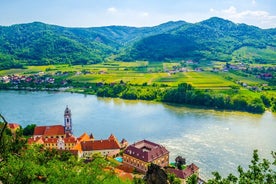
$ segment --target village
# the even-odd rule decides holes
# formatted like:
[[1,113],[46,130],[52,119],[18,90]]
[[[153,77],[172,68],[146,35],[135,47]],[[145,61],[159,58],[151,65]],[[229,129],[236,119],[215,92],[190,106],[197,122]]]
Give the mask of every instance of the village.
[[[111,133],[107,139],[95,139],[92,133],[91,134],[83,133],[80,137],[73,136],[72,115],[71,111],[68,106],[67,106],[64,112],[64,125],[38,126],[35,127],[33,135],[28,140],[28,145],[39,144],[37,145],[42,145],[47,149],[54,149],[63,152],[69,152],[80,159],[88,160],[93,157],[94,154],[99,154],[108,159],[113,159],[118,163],[118,167],[115,168],[117,175],[122,178],[133,179],[134,173],[140,173],[141,177],[146,174],[150,166],[153,165],[159,167],[168,173],[173,174],[180,179],[182,183],[186,183],[188,178],[194,175],[198,177],[198,183],[205,183],[199,176],[199,167],[193,163],[186,165],[186,160],[179,156],[174,160],[182,162],[181,167],[174,167],[170,161],[170,152],[162,145],[152,142],[149,140],[140,140],[131,144],[124,138],[120,141]],[[8,126],[13,133],[20,128],[20,125],[16,123],[9,123]]]

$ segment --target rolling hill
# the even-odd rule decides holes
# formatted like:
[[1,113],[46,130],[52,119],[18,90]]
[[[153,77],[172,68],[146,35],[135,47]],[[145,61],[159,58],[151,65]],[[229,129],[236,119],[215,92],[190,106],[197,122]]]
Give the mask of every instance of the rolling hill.
[[[207,60],[230,61],[234,59],[243,62],[270,63],[276,63],[276,29],[262,29],[244,24],[236,24],[230,21],[215,17],[198,23],[193,24],[182,21],[172,22],[168,22],[157,26],[136,28],[137,27],[116,26],[112,26],[88,28],[69,28],[37,22],[7,26],[0,26],[0,69],[7,68],[21,67],[24,65],[41,65],[66,63],[71,64],[88,64],[102,62],[109,58],[124,61],[146,60],[151,61],[161,61],[190,59],[199,60]],[[252,55],[242,50],[253,51],[257,53]]]
[[[195,24],[187,24],[173,30],[166,32],[166,34],[159,34],[144,38],[137,42],[131,47],[127,48],[124,54],[122,54],[122,58],[126,56],[131,58],[128,60],[145,60],[160,61],[168,59],[186,59],[188,58],[198,60],[203,59],[225,61],[231,61],[233,52],[244,47],[251,47],[259,50],[268,48],[275,53],[276,43],[276,38],[275,29],[265,30],[256,27],[243,24],[236,24],[230,21],[215,17]],[[257,62],[276,63],[276,57],[266,58],[266,61],[262,61],[262,57],[251,58],[251,62]],[[245,58],[242,62],[247,62]]]

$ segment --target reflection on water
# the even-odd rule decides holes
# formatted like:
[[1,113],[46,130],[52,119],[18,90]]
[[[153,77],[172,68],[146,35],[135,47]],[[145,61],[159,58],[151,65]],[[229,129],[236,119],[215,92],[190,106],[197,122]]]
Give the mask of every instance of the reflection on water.
[[19,122],[24,128],[27,124],[34,123],[40,125],[62,124],[64,110],[67,104],[71,109],[73,116],[73,130],[75,135],[80,135],[84,132],[91,133],[97,138],[107,138],[112,132],[120,139],[125,138],[131,143],[143,139],[148,139],[165,145],[171,153],[171,162],[178,155],[182,155],[187,159],[188,163],[194,162],[200,167],[202,176],[206,178],[210,177],[212,171],[219,170],[224,176],[231,172],[235,172],[237,166],[241,165],[246,167],[249,163],[254,149],[259,149],[261,155],[269,159],[271,150],[276,151],[276,115],[269,112],[264,113],[263,115],[251,114],[243,112],[221,111],[217,111],[208,109],[200,109],[143,101],[135,101],[107,98],[99,98],[94,96],[78,94],[63,93],[0,91],[0,112],[11,122]]

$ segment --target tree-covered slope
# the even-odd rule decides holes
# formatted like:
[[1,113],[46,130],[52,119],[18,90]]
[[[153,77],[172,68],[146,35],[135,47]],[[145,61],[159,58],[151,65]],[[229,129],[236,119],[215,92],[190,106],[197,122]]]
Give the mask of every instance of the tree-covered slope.
[[61,63],[80,64],[86,64],[104,61],[108,57],[112,55],[117,54],[119,49],[144,37],[161,33],[172,30],[187,23],[180,21],[177,22],[170,22],[153,27],[148,27],[140,28],[121,26],[96,27],[94,28],[67,28],[59,26],[49,25],[38,22],[27,24],[22,24],[5,27],[0,27],[0,68],[20,67],[25,64],[30,65],[40,65]]
[[99,62],[101,61],[110,54],[115,52],[114,48],[117,44],[100,35],[97,34],[87,29],[75,28],[67,28],[35,22],[36,23],[15,25],[8,27],[0,27],[0,61],[3,62],[9,60],[32,65],[37,65],[57,63],[63,63],[82,64]]
[[[191,59],[198,60],[202,59],[207,60],[213,60],[228,61],[233,60],[232,54],[239,49],[246,47],[252,48],[259,53],[263,52],[259,49],[268,49],[268,52],[273,56],[276,48],[276,29],[270,29],[264,30],[256,27],[243,24],[236,24],[230,21],[219,18],[212,18],[201,22],[193,24],[182,21],[172,22],[168,22],[157,26],[136,28],[137,27],[114,26],[87,28],[69,28],[36,22],[27,24],[21,24],[9,26],[0,26],[0,69],[20,67],[24,65],[43,65],[60,63],[77,64],[87,64],[101,62],[112,56],[119,60],[125,61],[144,60],[155,61],[174,60]],[[272,57],[263,57],[261,53],[250,58],[250,62],[275,63],[276,59]],[[248,59],[242,59],[241,62],[248,62]],[[249,58],[243,56],[235,58]]]
[[[275,29],[265,30],[256,27],[243,24],[236,24],[230,21],[215,17],[195,24],[186,24],[176,29],[169,31],[165,34],[154,35],[140,40],[131,47],[128,48],[121,54],[120,58],[127,60],[137,60],[142,59],[146,60],[161,61],[167,59],[182,59],[189,58],[198,60],[199,59],[219,60],[224,61],[230,61],[232,58],[232,54],[234,51],[246,46],[262,49],[269,47],[276,48],[276,38]],[[274,59],[275,63],[276,59]]]
[[177,29],[182,26],[187,24],[189,24],[183,21],[179,21],[173,22],[175,21],[171,21],[166,23],[151,27],[143,27],[139,28],[135,27],[119,26],[111,26],[101,27],[91,28],[89,29],[99,34],[104,36],[109,39],[112,40],[121,45],[121,47],[124,47],[146,37],[165,33]]

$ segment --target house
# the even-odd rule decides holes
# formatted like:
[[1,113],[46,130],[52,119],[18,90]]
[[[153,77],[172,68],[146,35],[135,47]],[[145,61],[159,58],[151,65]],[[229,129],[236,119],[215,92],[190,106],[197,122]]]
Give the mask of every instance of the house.
[[29,145],[34,144],[39,144],[43,145],[44,143],[44,142],[42,137],[33,137],[29,138],[27,142]]
[[259,75],[259,78],[264,79],[272,79],[273,77],[274,76],[270,73],[263,73]]
[[11,131],[13,133],[17,132],[15,131],[19,129],[20,129],[20,125],[16,123],[8,123],[7,126]]
[[[189,165],[183,170],[181,170],[174,168],[166,168],[166,171],[169,173],[173,174],[180,179],[183,184],[185,184],[188,178],[194,174],[199,178],[199,167],[198,167],[193,163]],[[202,180],[200,179],[199,179],[200,181]]]
[[64,113],[64,126],[60,125],[42,126],[37,126],[35,127],[33,137],[54,138],[61,138],[70,137],[72,134],[72,124],[71,111],[67,106]]
[[112,133],[107,140],[95,140],[92,134],[89,135],[85,133],[78,137],[73,136],[72,131],[72,124],[71,111],[67,106],[64,113],[64,126],[60,125],[42,126],[35,126],[34,133],[32,137],[28,139],[28,144],[41,144],[45,147],[51,149],[66,150],[70,150],[71,152],[79,157],[87,157],[92,154],[96,153],[100,153],[105,156],[111,156],[118,155],[121,149],[121,148],[125,148],[128,144],[124,138],[120,143],[117,139]]
[[91,140],[89,136],[85,133],[78,138],[77,138],[72,135],[68,135],[67,133],[66,137],[44,137],[40,136],[32,137],[28,139],[28,144],[41,144],[50,149],[66,150],[70,150],[73,148],[78,144],[83,141],[86,141]]
[[88,157],[93,154],[97,153],[101,153],[104,156],[111,156],[111,157],[119,154],[121,147],[121,146],[116,137],[112,134],[111,134],[108,139],[104,140],[95,140],[83,141],[81,142],[73,148],[71,149],[80,157]]
[[64,126],[60,125],[53,125],[49,126],[37,126],[35,127],[33,137],[37,137],[50,138],[57,138],[61,137],[62,138],[66,137],[66,133],[65,132]]
[[[78,138],[74,137],[72,134],[72,124],[71,111],[67,106],[64,113],[64,126],[60,125],[42,126],[36,126],[34,130],[34,133],[32,137],[28,139],[28,143],[31,144],[42,144],[47,148],[54,149],[58,149],[69,150],[75,146],[79,141]],[[83,134],[80,138],[80,140],[87,140],[88,135]]]
[[123,163],[126,167],[130,167],[134,168],[138,171],[144,173],[146,173],[149,163],[153,163],[162,167],[168,166],[169,164],[169,151],[164,147],[155,143],[151,142],[147,140],[142,140],[127,147],[125,151],[123,153]]

